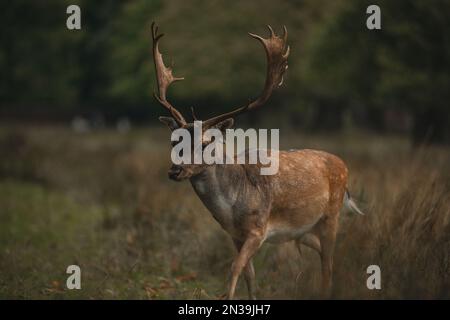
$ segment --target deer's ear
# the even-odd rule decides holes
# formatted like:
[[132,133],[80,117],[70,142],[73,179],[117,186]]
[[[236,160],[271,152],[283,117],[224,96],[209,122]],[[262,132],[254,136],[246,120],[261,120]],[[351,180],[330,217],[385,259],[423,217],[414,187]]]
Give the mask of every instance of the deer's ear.
[[160,116],[159,119],[159,121],[167,125],[171,131],[173,131],[179,128],[179,126],[177,122],[171,117]]
[[214,128],[218,129],[223,132],[224,131],[227,129],[232,128],[234,124],[234,120],[233,118],[229,118],[225,120],[220,122],[216,125],[215,124]]

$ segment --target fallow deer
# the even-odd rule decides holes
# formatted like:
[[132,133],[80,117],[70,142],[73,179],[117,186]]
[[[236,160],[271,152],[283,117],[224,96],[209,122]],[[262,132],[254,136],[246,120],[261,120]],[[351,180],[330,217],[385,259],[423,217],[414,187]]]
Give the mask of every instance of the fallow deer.
[[[264,242],[280,243],[294,240],[299,252],[301,243],[312,248],[320,254],[322,270],[322,289],[325,296],[329,295],[332,283],[333,254],[340,210],[344,202],[352,211],[362,214],[352,199],[347,189],[347,167],[341,159],[334,155],[322,151],[307,150],[279,151],[279,171],[274,175],[266,176],[260,175],[258,165],[246,164],[209,165],[203,164],[192,164],[172,165],[168,172],[169,178],[178,181],[189,179],[196,193],[215,219],[232,238],[239,253],[232,264],[227,298],[233,299],[238,278],[243,270],[250,299],[255,299],[255,275],[252,258]],[[236,116],[257,109],[266,103],[274,90],[282,84],[284,72],[287,68],[287,60],[289,53],[286,27],[282,37],[277,36],[269,25],[270,36],[266,39],[250,33],[250,36],[260,41],[265,49],[267,60],[267,70],[265,84],[261,94],[257,99],[230,112],[203,121],[203,131],[213,127],[222,130],[232,127]],[[187,122],[183,116],[166,98],[167,89],[173,82],[184,79],[173,76],[172,69],[165,66],[159,48],[159,42],[163,34],[158,34],[158,27],[152,23],[153,55],[157,78],[158,92],[154,96],[160,104],[170,112],[171,117],[160,117],[159,120],[167,125],[172,131],[178,128],[193,129],[193,122]],[[202,145],[207,145],[211,141],[205,140]]]

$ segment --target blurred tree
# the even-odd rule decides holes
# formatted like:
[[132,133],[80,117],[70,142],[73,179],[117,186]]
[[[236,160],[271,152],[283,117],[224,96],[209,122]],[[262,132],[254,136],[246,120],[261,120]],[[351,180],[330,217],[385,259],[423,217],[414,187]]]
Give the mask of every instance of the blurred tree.
[[[382,128],[383,109],[394,107],[409,111],[413,115],[414,123],[412,133],[413,141],[419,143],[424,141],[435,142],[450,142],[448,100],[449,102],[450,68],[450,38],[446,33],[450,28],[450,2],[444,0],[428,1],[422,0],[378,1],[382,14],[382,30],[368,30],[365,26],[366,17],[365,11],[370,2],[363,0],[353,0],[343,3],[335,16],[317,30],[317,36],[312,36],[304,75],[313,103],[318,104],[320,109],[322,100],[330,104],[331,108],[342,109],[344,105],[354,109],[364,108],[376,128]],[[320,121],[327,117],[319,114]]]
[[[366,120],[363,124],[377,130],[384,130],[384,114],[387,109],[403,110],[413,116],[412,135],[415,141],[449,142],[450,138],[449,127],[450,38],[445,32],[450,29],[450,0],[378,1],[382,14],[382,30],[366,29],[366,8],[371,2],[365,0],[241,1],[129,0],[125,1],[49,0],[44,3],[19,0],[1,3],[0,19],[5,27],[0,29],[1,44],[0,57],[0,109],[27,115],[31,109],[44,109],[51,115],[68,111],[72,113],[97,111],[115,116],[126,114],[138,119],[154,118],[161,110],[150,96],[156,86],[150,50],[151,46],[149,27],[151,21],[157,20],[166,36],[161,47],[167,65],[174,61],[174,74],[186,77],[186,81],[170,87],[170,99],[186,113],[194,105],[199,116],[203,118],[242,104],[260,92],[265,76],[265,60],[260,44],[245,35],[249,31],[265,36],[263,25],[270,24],[279,32],[283,24],[288,27],[291,53],[285,87],[277,92],[263,111],[241,117],[251,122],[263,114],[279,124],[278,116],[290,119],[293,125],[329,130],[341,128],[350,111],[355,117]],[[82,30],[72,31],[66,29],[66,6],[78,3],[82,12]]]
[[[105,62],[108,67],[108,75],[110,82],[105,94],[107,98],[116,109],[117,113],[126,113],[135,118],[139,118],[143,115],[154,112],[148,105],[153,101],[152,94],[152,90],[156,87],[151,54],[151,39],[150,26],[156,15],[160,10],[162,6],[161,1],[128,1],[123,3],[117,16],[111,24],[111,30],[107,37],[108,53],[105,58]],[[124,104],[127,108],[123,108]]]
[[107,89],[110,85],[110,81],[109,66],[107,62],[107,57],[111,54],[108,41],[112,34],[112,25],[116,19],[124,2],[119,0],[114,0],[92,1],[84,0],[79,2],[82,12],[82,41],[79,42],[77,49],[74,53],[78,59],[78,67],[82,70],[78,85],[80,102],[87,105],[91,108],[92,105],[104,103]]
[[386,11],[385,19],[386,31],[386,37],[382,44],[378,53],[378,58],[382,72],[378,89],[377,96],[392,104],[411,110],[414,120],[412,135],[414,143],[429,142],[450,143],[450,37],[448,33],[450,29],[450,0],[438,0],[428,1],[422,0],[404,1],[385,1]]
[[0,99],[2,106],[11,104],[18,105],[32,102],[33,106],[58,103],[64,101],[74,101],[77,96],[77,87],[73,85],[79,76],[79,71],[73,59],[73,52],[76,48],[76,44],[80,39],[80,34],[75,33],[69,37],[65,25],[66,13],[66,7],[62,1],[31,2],[24,0],[2,3],[0,18],[4,27],[0,28],[1,49],[0,54],[0,68],[2,72],[0,90]]

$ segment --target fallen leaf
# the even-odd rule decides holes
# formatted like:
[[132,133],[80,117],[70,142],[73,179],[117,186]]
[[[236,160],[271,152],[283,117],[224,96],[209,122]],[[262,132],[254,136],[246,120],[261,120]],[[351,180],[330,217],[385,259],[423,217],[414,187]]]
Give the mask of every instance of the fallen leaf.
[[197,277],[197,273],[193,272],[186,274],[175,277],[175,280],[180,282],[189,281],[195,280]]

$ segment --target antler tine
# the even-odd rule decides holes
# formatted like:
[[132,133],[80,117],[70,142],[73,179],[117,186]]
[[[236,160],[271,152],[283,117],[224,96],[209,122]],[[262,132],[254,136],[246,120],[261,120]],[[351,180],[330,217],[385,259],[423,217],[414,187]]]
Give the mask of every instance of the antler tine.
[[228,118],[231,118],[243,113],[260,107],[265,104],[270,97],[274,89],[282,85],[283,81],[283,75],[287,68],[287,59],[291,50],[287,44],[287,30],[284,25],[282,38],[276,35],[271,26],[267,25],[270,35],[267,39],[255,34],[249,33],[250,36],[260,41],[264,48],[266,53],[267,63],[267,68],[265,84],[263,90],[260,95],[256,100],[252,101],[247,104],[232,111],[212,118],[204,121],[203,126],[205,128],[210,127]]
[[153,53],[154,63],[156,72],[158,87],[158,94],[154,93],[156,100],[164,107],[169,110],[171,114],[180,127],[184,127],[188,124],[180,112],[167,101],[166,96],[167,90],[171,83],[178,81],[185,80],[181,77],[174,77],[172,73],[172,68],[166,67],[163,61],[162,56],[159,50],[159,43],[160,39],[165,35],[163,34],[158,34],[158,25],[157,27],[154,21],[151,25],[152,32],[153,48]]
[[270,36],[271,38],[275,37],[275,35],[274,31],[270,25],[267,25],[268,30],[269,28]]
[[194,107],[189,108],[191,109],[191,114],[194,121],[200,121],[198,117],[196,116],[195,112]]

